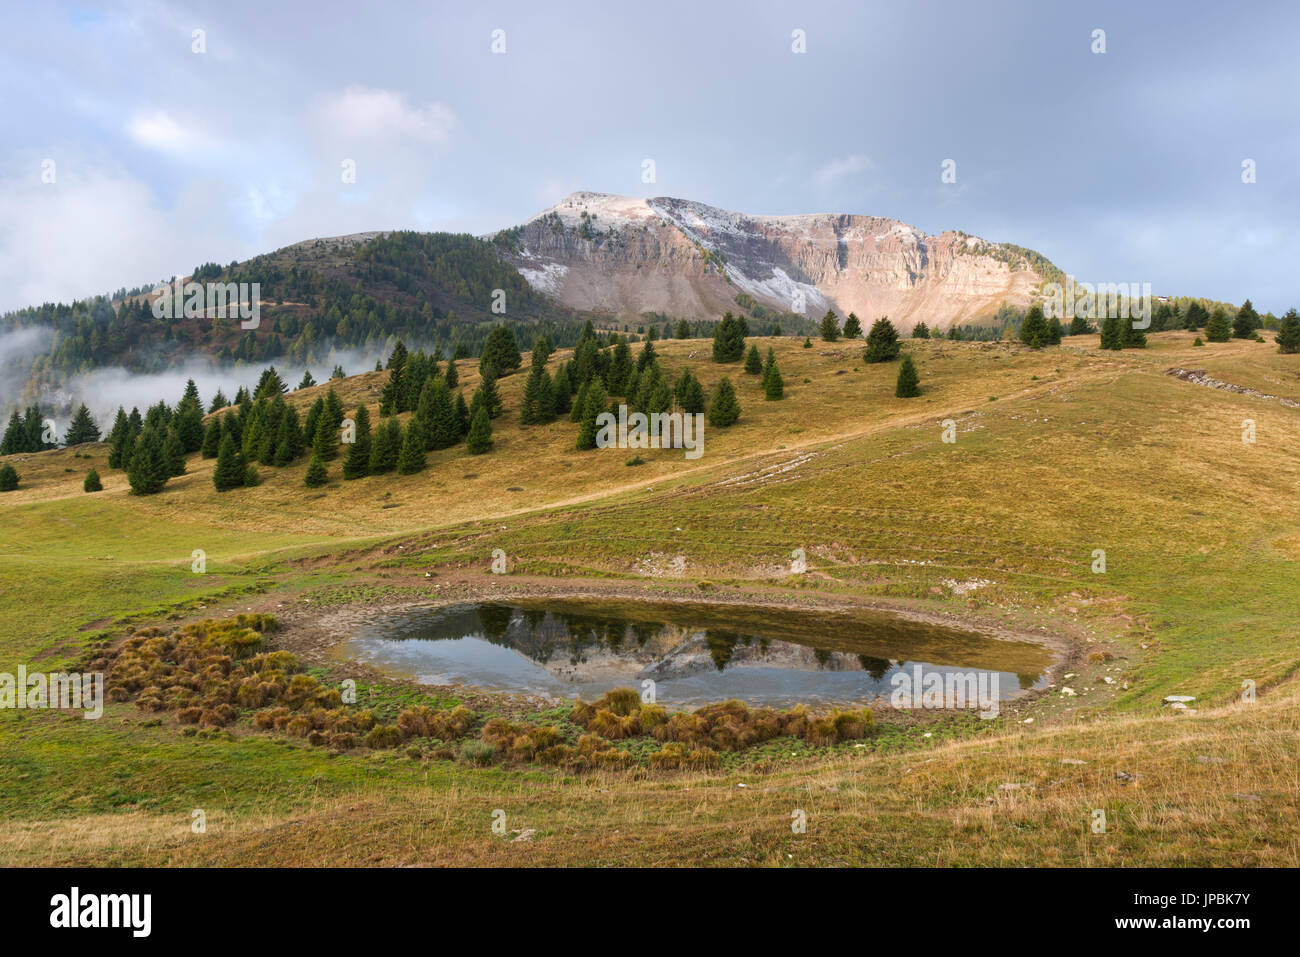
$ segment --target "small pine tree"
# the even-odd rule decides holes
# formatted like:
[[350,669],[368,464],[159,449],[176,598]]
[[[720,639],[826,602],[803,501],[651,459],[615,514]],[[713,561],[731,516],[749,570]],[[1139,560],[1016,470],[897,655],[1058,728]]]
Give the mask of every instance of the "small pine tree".
[[803,348],[808,349],[812,348],[812,344],[809,337],[805,337],[803,344]]
[[910,398],[919,396],[921,392],[919,385],[919,376],[911,355],[904,355],[897,379],[895,396],[899,398]]
[[1221,307],[1217,307],[1205,326],[1206,340],[1210,342],[1227,342],[1231,337],[1231,325],[1226,311]]
[[1279,352],[1286,354],[1293,354],[1300,353],[1300,315],[1293,307],[1281,319],[1275,339]]
[[[1232,325],[1234,337],[1246,339],[1254,337],[1256,329],[1260,327],[1260,319],[1250,300],[1246,299],[1238,311]],[[68,444],[72,444],[69,440]]]
[[899,357],[900,351],[900,345],[896,330],[887,317],[882,317],[874,322],[867,338],[867,344],[863,354],[864,361],[868,363],[875,363],[891,361]]
[[475,455],[482,454],[490,451],[493,447],[492,431],[489,417],[486,408],[480,407],[472,419],[467,439],[466,447],[468,452]]
[[708,423],[715,427],[726,427],[735,423],[739,418],[741,410],[735,390],[729,378],[724,376],[720,381],[708,409],[707,416]]
[[928,326],[924,321],[916,323],[912,330],[911,337],[915,339],[929,339],[931,336]]
[[299,390],[316,385],[315,381],[311,374],[310,370],[306,370],[297,388]]
[[205,430],[203,443],[201,447],[201,456],[205,459],[215,458],[219,452],[222,433],[221,422],[219,417],[214,416]]
[[1019,335],[1020,341],[1035,349],[1039,349],[1046,345],[1049,335],[1048,325],[1042,309],[1039,305],[1033,305],[1028,310],[1021,325]]
[[327,412],[318,417],[312,444],[313,454],[323,461],[330,461],[337,455],[340,443],[337,429]]
[[100,431],[90,414],[85,404],[83,402],[77,410],[72,419],[65,434],[64,443],[68,447],[84,443],[98,441],[100,437]]
[[167,434],[164,444],[164,451],[165,463],[169,477],[178,476],[184,474],[186,470],[185,455],[185,449],[177,432],[172,428]]
[[328,481],[328,471],[325,462],[314,453],[304,477],[304,485],[314,488],[324,486]]
[[772,401],[781,400],[784,396],[784,384],[779,368],[771,351],[769,350],[768,363],[763,374],[763,386],[766,400]]
[[235,444],[234,438],[228,431],[222,438],[213,475],[214,486],[218,492],[223,492],[243,485],[245,468],[240,454]]
[[606,391],[598,380],[594,380],[586,391],[576,448],[580,450],[595,449],[598,432],[597,419],[599,415],[607,411],[608,399]]
[[747,374],[754,375],[760,375],[763,371],[763,362],[757,349],[756,345],[751,345],[745,360],[744,370]]
[[397,463],[398,474],[409,475],[420,471],[426,467],[426,439],[422,425],[417,416],[412,418],[405,429]]
[[1071,320],[1068,333],[1071,336],[1090,334],[1093,330],[1086,317],[1082,316],[1076,314]]
[[1100,332],[1100,348],[1104,350],[1112,350],[1117,351],[1123,348],[1123,334],[1122,321],[1117,315],[1110,315],[1103,319]]
[[96,469],[91,468],[84,479],[83,486],[83,491],[87,493],[99,492],[103,489],[100,477]]
[[840,335],[838,320],[833,311],[828,311],[821,321],[821,337],[823,341],[834,342],[838,340]]
[[383,420],[376,430],[373,440],[370,461],[370,474],[382,474],[393,471],[396,466],[402,443],[402,431],[397,419],[389,417]]
[[842,334],[845,339],[856,339],[861,337],[862,333],[860,322],[855,313],[850,312],[844,324]]
[[144,427],[132,453],[131,460],[126,471],[132,494],[139,495],[155,494],[161,491],[171,474],[165,447],[165,438],[158,429],[151,425]]
[[0,465],[0,492],[6,492],[16,490],[19,484],[19,478],[18,474],[11,464]]
[[367,407],[363,404],[359,406],[353,416],[354,426],[353,442],[349,446],[342,467],[342,475],[345,480],[352,480],[364,477],[369,474],[372,445],[371,429]]

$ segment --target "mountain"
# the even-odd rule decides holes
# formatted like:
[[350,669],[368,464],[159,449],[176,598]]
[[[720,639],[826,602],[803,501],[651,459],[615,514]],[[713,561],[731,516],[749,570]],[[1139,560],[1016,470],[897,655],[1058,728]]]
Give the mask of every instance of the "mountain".
[[991,316],[1005,303],[1023,309],[1041,282],[1062,277],[1058,269],[1038,253],[1014,245],[994,243],[954,230],[933,237],[897,220],[851,214],[752,216],[677,198],[640,199],[594,192],[576,192],[520,226],[500,232],[495,239],[531,286],[571,308],[624,316],[653,312],[672,317],[712,318],[727,310],[796,313],[815,320],[831,308],[842,317],[853,311],[864,324],[884,314],[906,330],[920,320],[939,330]]

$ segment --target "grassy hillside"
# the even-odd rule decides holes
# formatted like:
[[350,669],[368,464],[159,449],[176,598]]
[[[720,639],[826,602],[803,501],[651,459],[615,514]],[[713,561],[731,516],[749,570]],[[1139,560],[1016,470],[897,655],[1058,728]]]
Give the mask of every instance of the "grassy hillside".
[[[81,660],[90,641],[119,638],[135,624],[184,621],[251,610],[280,614],[287,626],[278,639],[327,673],[338,664],[312,642],[319,607],[365,615],[381,605],[451,594],[573,591],[818,604],[857,602],[1032,634],[1071,649],[1074,697],[1055,689],[974,728],[947,721],[900,723],[867,747],[766,747],[730,756],[716,772],[600,771],[578,775],[522,763],[481,768],[402,750],[330,752],[239,725],[227,736],[186,737],[167,714],[156,720],[121,702],[97,722],[46,712],[0,712],[0,861],[7,863],[545,863],[1296,864],[1297,698],[1298,484],[1297,410],[1279,401],[1195,385],[1167,373],[1188,368],[1280,398],[1300,400],[1300,363],[1252,340],[1192,347],[1193,333],[1156,333],[1144,351],[1100,353],[1095,335],[1036,352],[1015,344],[908,341],[925,390],[918,400],[893,398],[896,364],[865,365],[854,346],[772,339],[787,388],[783,402],[764,402],[756,377],[711,363],[701,341],[655,343],[670,378],[688,364],[711,390],[724,372],[738,385],[743,416],[730,430],[707,429],[704,457],[654,451],[573,452],[576,425],[519,426],[522,374],[500,381],[507,412],[494,423],[495,451],[470,457],[462,447],[431,453],[424,473],[341,481],[337,459],[325,489],[303,487],[305,465],[261,469],[263,485],[218,495],[199,457],[158,496],[132,497],[102,445],[11,457],[23,484],[0,498],[0,661],[48,668]],[[377,406],[382,372],[336,382],[346,406]],[[493,835],[490,814],[500,808],[511,830],[535,829],[531,842]],[[1194,714],[1173,714],[1161,701],[1170,694],[1195,695]],[[373,676],[379,694],[409,699],[419,691]],[[486,575],[493,548],[510,555],[511,575]],[[84,495],[80,483],[91,465],[104,477],[104,492]],[[807,552],[808,575],[788,575],[791,550]],[[191,809],[207,810],[208,833],[190,833]],[[1092,810],[1107,810],[1107,834],[1089,832]],[[324,386],[289,394],[304,412]],[[808,834],[791,834],[790,814],[807,811]],[[472,362],[460,364],[466,395],[477,384]],[[527,716],[527,706],[504,701],[484,707]],[[190,571],[194,549],[207,553],[207,574]],[[1254,681],[1259,700],[1241,703],[1242,681]],[[1092,572],[1094,549],[1106,550],[1107,572]],[[956,443],[940,441],[945,418],[956,423]],[[1257,442],[1242,444],[1244,419],[1255,421]],[[684,575],[664,570],[681,555]]]

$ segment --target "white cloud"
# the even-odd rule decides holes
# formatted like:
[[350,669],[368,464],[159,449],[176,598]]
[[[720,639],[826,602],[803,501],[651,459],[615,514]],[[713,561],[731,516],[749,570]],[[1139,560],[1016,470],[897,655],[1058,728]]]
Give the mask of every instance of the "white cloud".
[[457,124],[455,113],[442,102],[433,102],[421,107],[410,107],[404,94],[387,90],[352,86],[323,100],[316,109],[316,117],[327,139],[358,142],[422,144],[426,146],[445,146]]
[[817,170],[814,174],[813,180],[820,188],[828,188],[836,184],[843,179],[870,170],[872,166],[871,160],[863,154],[854,154],[849,156],[832,160]]
[[161,110],[148,113],[137,113],[130,118],[125,131],[136,143],[149,148],[172,153],[181,153],[189,151],[194,146],[194,139],[183,127]]

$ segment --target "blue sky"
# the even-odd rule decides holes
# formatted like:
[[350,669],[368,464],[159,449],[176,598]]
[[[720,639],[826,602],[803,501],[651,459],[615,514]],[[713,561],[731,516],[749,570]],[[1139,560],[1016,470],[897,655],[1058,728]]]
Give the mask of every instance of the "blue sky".
[[[575,189],[676,196],[752,213],[853,212],[898,218],[932,233],[953,228],[1038,249],[1082,281],[1151,282],[1155,293],[1203,295],[1279,312],[1299,303],[1296,223],[1300,218],[1300,76],[1294,65],[1300,6],[1293,3],[826,2],[480,3],[251,3],[8,3],[0,14],[0,129],[0,309],[148,283],[209,260],[226,262],[307,238],[391,227],[484,232],[521,222]],[[956,183],[939,180],[945,159],[956,161]],[[640,181],[644,159],[655,161],[656,183]],[[356,183],[342,183],[341,163],[356,162]],[[795,29],[805,31],[807,53],[791,52]],[[1242,183],[1242,162],[1255,162],[1256,183]],[[496,29],[505,30],[505,54],[491,52]],[[1097,29],[1105,30],[1106,53],[1091,52]],[[194,30],[204,30],[205,53],[193,52]],[[52,159],[55,182],[41,180]]]

